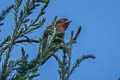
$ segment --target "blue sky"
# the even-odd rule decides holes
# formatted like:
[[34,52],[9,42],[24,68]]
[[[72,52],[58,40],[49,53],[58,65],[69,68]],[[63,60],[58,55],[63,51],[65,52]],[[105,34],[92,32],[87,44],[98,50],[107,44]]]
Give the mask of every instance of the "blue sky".
[[[120,0],[51,0],[50,3],[50,4],[46,11],[48,12],[43,16],[47,18],[47,21],[45,25],[44,26],[50,25],[52,21],[54,17],[54,16],[58,16],[58,18],[62,18],[64,17],[69,19],[73,21],[72,22],[69,27],[70,28],[66,31],[66,35],[65,39],[67,42],[70,36],[70,31],[72,30],[76,31],[79,25],[83,26],[82,27],[82,30],[80,35],[77,41],[79,42],[73,46],[73,63],[76,57],[77,58],[85,54],[93,54],[97,57],[96,58],[95,60],[90,59],[83,62],[76,70],[71,77],[71,80],[117,80],[120,75],[120,41],[120,35],[119,37],[120,31],[120,9],[119,11],[120,5],[119,6]],[[41,77],[40,75],[40,80],[58,80],[57,67],[58,67],[57,64],[53,58],[52,58],[40,69]],[[6,7],[11,4],[11,1],[5,0],[0,2],[0,10],[4,9]],[[35,49],[33,45],[31,45],[27,46],[31,48],[34,49],[29,51],[32,53],[33,53]],[[37,31],[38,34],[35,35],[38,36],[41,35],[41,31]],[[6,32],[7,28],[5,27],[3,31],[4,35]],[[8,20],[8,24],[12,24],[12,21],[11,23],[9,18]],[[0,36],[2,36],[1,33]],[[35,10],[38,11],[40,10]]]

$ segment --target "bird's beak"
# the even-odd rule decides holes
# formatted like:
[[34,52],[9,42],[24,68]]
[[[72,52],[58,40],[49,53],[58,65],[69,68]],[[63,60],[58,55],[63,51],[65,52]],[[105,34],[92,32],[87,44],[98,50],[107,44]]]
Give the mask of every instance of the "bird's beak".
[[71,20],[67,20],[66,23],[71,23],[72,21]]

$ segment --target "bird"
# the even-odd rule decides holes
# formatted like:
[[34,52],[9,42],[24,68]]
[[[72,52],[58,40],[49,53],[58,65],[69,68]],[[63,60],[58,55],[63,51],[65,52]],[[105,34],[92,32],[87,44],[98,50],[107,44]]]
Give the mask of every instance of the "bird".
[[[67,29],[69,25],[72,21],[65,18],[62,18],[58,20],[56,24],[56,29],[55,40],[54,38],[53,43],[61,43],[64,39],[65,32]],[[54,26],[53,25],[49,25],[46,29],[49,33],[49,35],[52,35],[53,34]]]
[[[58,45],[62,43],[63,41],[64,43],[64,38],[65,32],[67,29],[69,25],[72,21],[67,19],[68,18],[63,18],[59,19],[56,23],[56,33],[54,38],[52,42],[53,43],[55,43],[55,45]],[[48,43],[48,37],[54,33],[54,27],[52,23],[51,25],[47,26],[47,29],[46,27],[45,32],[49,32],[48,33],[44,35],[43,44],[43,51],[44,51],[48,50],[45,48],[48,48],[47,41]],[[47,57],[41,64],[43,65],[51,56],[51,55]],[[57,51],[52,51],[55,52]]]

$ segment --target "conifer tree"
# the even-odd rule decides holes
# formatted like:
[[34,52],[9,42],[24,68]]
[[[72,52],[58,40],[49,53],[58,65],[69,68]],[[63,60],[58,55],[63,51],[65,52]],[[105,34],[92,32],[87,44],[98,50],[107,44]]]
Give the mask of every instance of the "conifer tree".
[[[36,39],[32,39],[29,35],[40,28],[45,24],[46,20],[46,18],[41,17],[46,13],[45,9],[48,7],[50,0],[26,0],[24,5],[22,4],[23,2],[23,0],[15,0],[15,3],[10,5],[9,7],[2,11],[1,10],[0,19],[0,27],[3,27],[5,19],[7,15],[11,12],[15,15],[10,17],[14,19],[14,23],[12,34],[10,34],[2,40],[0,40],[0,68],[1,66],[0,75],[0,80],[35,80],[33,79],[40,76],[40,74],[41,73],[37,72],[39,68],[49,60],[49,58],[54,57],[58,63],[59,67],[58,66],[58,71],[60,78],[60,80],[70,80],[70,77],[71,75],[80,64],[82,62],[85,60],[90,58],[95,59],[95,56],[90,54],[86,55],[84,55],[80,58],[76,59],[76,61],[73,65],[71,62],[72,55],[72,48],[73,44],[77,43],[77,39],[79,35],[81,30],[81,26],[78,27],[77,33],[74,33],[74,31],[71,31],[71,37],[69,41],[69,42],[62,41],[60,44],[57,44],[53,43],[53,39],[55,39],[56,29],[56,25],[58,21],[56,15],[52,22],[53,28],[54,26],[53,33],[53,34],[49,36],[49,40],[44,40],[46,39],[46,35],[48,35],[49,31],[44,31],[44,33],[40,33],[44,35],[42,36],[40,36]],[[22,55],[19,59],[15,60],[14,59],[10,59],[11,57],[12,51],[15,49],[14,46],[18,46],[23,43],[33,44],[37,44],[39,46],[38,49],[36,58],[32,59],[33,60],[28,60],[30,54],[28,53],[30,52],[26,52],[24,47],[25,45],[22,47],[21,48],[21,55]],[[37,8],[41,8],[37,15],[34,19],[29,17],[31,16],[30,15],[34,13],[34,10]],[[58,50],[62,50],[63,51],[62,59],[58,56],[55,54]],[[0,29],[1,31],[1,35],[2,33],[2,29]],[[47,44],[46,45],[44,41],[46,41]],[[74,53],[73,57],[75,55]],[[25,7],[20,7],[23,6]]]

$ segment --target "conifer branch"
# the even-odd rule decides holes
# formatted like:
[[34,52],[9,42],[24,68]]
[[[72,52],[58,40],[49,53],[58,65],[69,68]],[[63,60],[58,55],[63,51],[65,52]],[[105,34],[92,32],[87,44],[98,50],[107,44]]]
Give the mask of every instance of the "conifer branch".
[[76,41],[79,35],[81,30],[81,25],[78,29],[77,33],[76,33],[74,37],[74,31],[71,32],[71,36],[70,41],[69,43],[64,43],[62,47],[61,45],[61,49],[63,50],[63,56],[61,61],[58,56],[54,55],[55,58],[58,63],[59,67],[58,71],[60,78],[60,80],[69,80],[69,79],[71,75],[80,64],[82,62],[85,60],[90,58],[95,59],[95,56],[93,55],[89,55],[91,54],[83,56],[82,58],[76,59],[76,61],[72,66],[71,62],[72,46],[75,42],[76,44]]
[[[57,18],[57,16],[56,15],[52,22],[53,29],[53,33],[51,34],[50,35],[48,30],[44,31],[43,36],[37,40],[33,39],[32,40],[29,36],[28,38],[27,35],[35,31],[43,26],[46,21],[46,18],[40,18],[46,13],[45,9],[48,7],[49,3],[50,0],[26,0],[24,8],[21,8],[22,2],[24,0],[15,0],[15,4],[11,5],[6,9],[1,12],[0,17],[0,26],[4,25],[3,24],[2,20],[3,21],[8,13],[13,9],[14,13],[14,25],[13,30],[11,35],[7,36],[4,40],[0,42],[0,62],[2,62],[0,74],[0,80],[32,80],[37,77],[40,76],[40,73],[38,73],[39,68],[45,64],[48,60],[50,57],[54,56],[54,57],[58,63],[59,67],[58,71],[60,78],[60,80],[69,80],[71,75],[80,64],[85,60],[91,58],[91,59],[95,59],[95,56],[90,54],[82,56],[81,58],[76,59],[76,61],[73,65],[71,64],[72,56],[72,48],[74,43],[76,43],[78,37],[81,31],[81,26],[79,27],[78,28],[77,32],[74,36],[74,31],[71,32],[71,37],[69,42],[68,43],[64,42],[64,41],[59,44],[54,43],[53,41],[55,40],[56,36]],[[21,54],[22,56],[16,61],[14,60],[10,60],[10,56],[12,53],[13,47],[17,44],[21,44],[23,43],[27,43],[32,44],[30,43],[35,43],[39,45],[39,49],[36,58],[30,60],[29,58],[29,54],[25,51],[24,47],[21,47]],[[33,14],[35,9],[37,8],[39,7],[41,8],[40,11],[37,16],[33,19],[30,18],[30,15]],[[55,54],[58,50],[62,50],[63,52],[62,59],[57,56]],[[5,58],[2,58],[3,56],[4,53]],[[43,6],[40,5],[42,2]]]
[[[11,5],[0,13],[0,26],[2,26],[4,23],[2,21],[5,19],[6,16],[10,11],[13,8],[13,5]],[[2,23],[1,22],[2,22]]]
[[[23,10],[21,10],[19,9],[21,5],[22,1],[23,0],[16,0],[14,7],[13,5],[12,7],[14,10],[14,20],[15,24],[13,32],[13,34],[9,36],[0,43],[0,48],[1,46],[0,53],[0,59],[5,51],[6,51],[5,57],[6,56],[2,65],[2,74],[0,75],[0,79],[4,80],[8,79],[8,77],[11,73],[11,72],[15,70],[15,69],[12,68],[17,66],[15,65],[16,66],[11,66],[10,68],[9,63],[9,61],[10,55],[14,45],[18,43],[28,42],[29,43],[33,43],[31,42],[38,43],[39,45],[40,41],[38,40],[29,39],[29,37],[26,39],[22,39],[26,34],[30,33],[39,28],[42,27],[45,22],[46,19],[44,17],[40,22],[39,20],[42,15],[46,13],[45,12],[44,10],[48,7],[49,1],[49,0],[44,1],[44,3],[43,7],[40,12],[38,16],[37,15],[36,19],[30,22],[30,24],[29,26],[27,22],[31,21],[30,20],[29,18],[28,20],[28,16],[33,13],[33,11],[35,8],[40,6],[38,2],[38,1],[31,0],[33,1],[27,0],[26,5]],[[38,76],[38,74],[35,74],[35,68],[30,68],[31,69],[33,70],[29,71],[29,68],[27,68],[26,68],[28,72],[25,73],[31,73],[31,71],[33,71],[32,74],[34,75],[31,75],[27,76],[27,74],[23,76],[22,77],[20,72],[19,74],[19,70],[16,76],[15,77],[11,77],[11,80],[13,79],[18,80],[32,79],[30,80],[34,79],[33,78]],[[26,57],[25,52],[23,48],[21,49],[23,57],[23,58],[20,59],[19,64],[20,64],[23,59],[24,61],[22,63],[23,65],[25,60],[27,62],[26,66],[32,65],[34,65],[30,63],[27,61],[27,55]],[[0,17],[0,21],[2,21],[3,20],[5,15],[10,11],[11,7],[10,8],[7,9],[2,15],[2,17]],[[25,67],[21,65],[19,65],[19,67],[23,67],[22,69]],[[38,68],[36,68],[37,71],[39,67],[38,65]],[[16,70],[18,69],[17,67]],[[24,59],[25,57],[26,59]],[[42,2],[43,4],[43,1]],[[34,60],[33,61],[34,63]]]

